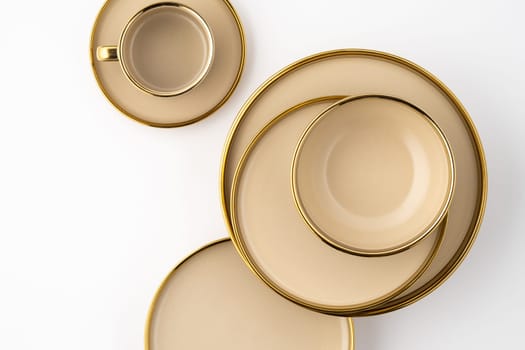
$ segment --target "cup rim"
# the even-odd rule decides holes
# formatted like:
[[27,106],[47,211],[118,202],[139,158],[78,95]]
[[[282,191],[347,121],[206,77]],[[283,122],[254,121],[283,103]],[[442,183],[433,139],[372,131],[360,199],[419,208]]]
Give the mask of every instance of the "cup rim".
[[[154,96],[161,97],[174,97],[186,93],[194,88],[202,82],[209,72],[214,59],[215,43],[212,32],[210,27],[203,17],[190,7],[176,2],[158,2],[143,8],[130,18],[122,31],[119,39],[117,52],[120,65],[126,76],[131,83],[141,90]],[[163,7],[169,7],[176,8],[185,12],[197,20],[204,31],[206,35],[206,41],[209,47],[207,58],[204,67],[198,76],[189,83],[181,88],[175,90],[164,92],[153,89],[145,85],[135,78],[128,66],[127,60],[122,53],[126,37],[129,33],[131,26],[137,22],[145,13]]]
[[[307,127],[300,137],[294,152],[291,169],[291,187],[293,200],[298,211],[303,220],[318,237],[331,246],[343,252],[365,257],[384,256],[395,254],[404,251],[408,249],[425,238],[434,231],[445,218],[452,201],[456,184],[456,169],[454,156],[449,143],[444,133],[434,120],[427,113],[417,106],[403,99],[389,95],[375,94],[365,94],[363,95],[345,97],[327,108],[317,115]],[[299,193],[300,191],[297,178],[299,158],[303,147],[306,140],[315,127],[315,125],[335,108],[350,102],[360,100],[366,98],[377,98],[393,100],[407,105],[413,108],[425,116],[431,127],[435,130],[442,142],[443,148],[447,156],[449,165],[447,194],[445,198],[442,202],[439,210],[423,231],[416,234],[410,239],[403,243],[389,248],[381,249],[364,249],[357,246],[347,244],[339,241],[319,227],[310,216],[307,211]]]

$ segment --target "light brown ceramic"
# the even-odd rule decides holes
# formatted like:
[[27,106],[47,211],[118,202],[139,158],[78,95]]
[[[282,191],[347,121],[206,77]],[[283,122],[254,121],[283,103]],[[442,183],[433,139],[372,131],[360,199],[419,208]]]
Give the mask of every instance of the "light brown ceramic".
[[231,201],[234,239],[244,256],[248,257],[251,266],[258,275],[282,294],[303,305],[318,311],[339,315],[347,315],[382,302],[400,293],[414,282],[428,265],[440,242],[442,226],[433,234],[412,249],[394,255],[370,258],[343,253],[326,244],[311,232],[295,207],[290,182],[291,166],[297,142],[306,127],[332,97],[308,101],[294,109],[286,111],[275,118],[258,134],[248,148],[241,161],[235,175]]
[[189,7],[176,3],[158,3],[141,10],[128,23],[122,32],[118,46],[101,46],[97,48],[97,60],[110,62],[119,61],[123,71],[134,85],[145,92],[158,96],[175,96],[184,93],[193,88],[202,81],[208,72],[213,60],[214,46],[213,36],[209,27],[202,17]]
[[[137,81],[153,90],[148,93],[137,87],[130,79],[118,62],[99,61],[101,57],[111,58],[111,55],[104,55],[99,48],[114,45],[119,42],[123,31],[134,16],[147,8],[163,3],[152,0],[108,0],[97,17],[92,34],[91,45],[91,57],[94,74],[101,89],[112,104],[129,117],[146,124],[159,127],[173,127],[186,125],[202,119],[211,114],[226,102],[239,82],[244,64],[245,50],[245,43],[243,31],[240,21],[231,4],[226,0],[187,0],[175,2],[192,10],[200,16],[209,28],[213,38],[213,60],[208,68],[204,58],[209,56],[198,54],[201,60],[193,61],[190,54],[181,56],[180,65],[193,68],[181,70],[174,66],[165,77],[158,77],[165,69],[159,70],[140,60],[145,57],[137,54],[134,60],[140,67],[135,67],[133,76],[139,77]],[[196,44],[195,50],[202,53],[209,51],[204,43],[209,43],[208,39],[198,40],[194,38],[205,35],[206,30],[198,29],[191,31],[189,27],[185,26],[187,34],[191,34],[194,39],[187,41],[188,45]],[[141,46],[153,45],[155,50],[159,47],[157,41],[143,40]],[[163,79],[171,76],[181,84],[166,83]],[[141,79],[138,71],[145,73]],[[174,97],[173,93],[182,93]]]
[[354,350],[353,325],[350,319],[326,316],[300,307],[278,296],[250,273],[229,239],[213,243],[197,251],[177,266],[168,276],[161,286],[153,302],[146,328],[146,350],[171,350],[178,349],[207,350],[212,349],[237,350],[280,350],[298,349],[307,350],[329,349]]
[[381,95],[364,95],[344,99],[331,106],[314,119],[300,139],[293,158],[292,177],[293,194],[298,208],[308,225],[326,242],[337,248],[350,253],[367,256],[379,256],[397,253],[408,248],[422,239],[434,229],[444,218],[452,197],[454,185],[454,163],[449,145],[440,129],[425,112],[408,102],[394,97]]
[[[224,214],[229,230],[233,232],[230,211],[230,197],[235,171],[244,152],[254,137],[274,116],[304,101],[324,95],[360,95],[373,93],[396,96],[408,100],[427,112],[445,133],[454,155],[456,166],[456,188],[448,214],[447,230],[441,247],[431,265],[411,287],[390,301],[362,311],[359,315],[378,314],[398,309],[417,301],[437,288],[449,277],[465,257],[474,241],[483,217],[487,192],[487,176],[483,150],[476,130],[467,112],[452,92],[436,78],[420,67],[404,59],[385,53],[366,50],[350,49],[325,52],[305,58],[283,69],[262,85],[243,106],[232,128],[226,144],[222,164],[221,187]],[[244,255],[246,262],[250,265],[251,258]],[[273,245],[279,249],[279,240]]]

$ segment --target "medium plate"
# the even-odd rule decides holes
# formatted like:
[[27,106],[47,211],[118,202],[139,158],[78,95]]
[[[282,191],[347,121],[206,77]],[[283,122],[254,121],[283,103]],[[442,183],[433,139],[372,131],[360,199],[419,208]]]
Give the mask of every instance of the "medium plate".
[[226,239],[213,243],[200,249],[181,262],[168,276],[159,289],[151,307],[146,329],[146,350],[192,349],[197,350],[221,349],[234,350],[301,349],[306,350],[331,349],[354,350],[353,325],[351,319],[331,317],[307,310],[285,300],[273,292],[254,276],[249,271],[237,254],[230,240]]
[[450,90],[434,76],[410,61],[385,53],[367,50],[349,49],[319,53],[301,60],[285,68],[269,79],[253,94],[240,111],[227,140],[223,156],[221,179],[221,191],[225,220],[231,233],[230,198],[234,174],[243,153],[253,138],[275,115],[303,101],[325,95],[343,95],[380,94],[391,95],[408,100],[430,114],[444,132],[451,146],[456,162],[456,188],[448,216],[448,226],[442,246],[430,267],[413,286],[387,303],[359,313],[361,315],[378,314],[398,309],[417,301],[437,288],[449,277],[465,257],[474,241],[482,220],[486,202],[487,188],[487,178],[484,154],[478,134],[467,112]]
[[93,29],[90,50],[92,67],[99,86],[110,102],[123,113],[135,120],[155,127],[175,127],[194,123],[206,117],[223,105],[232,94],[240,79],[244,64],[245,52],[245,40],[241,23],[234,9],[227,0],[185,0],[176,2],[192,9],[205,19],[213,34],[215,46],[215,57],[209,72],[202,82],[191,90],[179,96],[167,97],[154,96],[140,90],[130,82],[122,70],[118,62],[99,62],[96,58],[97,47],[107,45],[117,45],[121,32],[131,18],[141,10],[158,2],[153,0],[108,0],[100,11]]
[[241,160],[235,176],[231,199],[234,240],[254,271],[268,284],[284,296],[299,304],[321,312],[346,316],[385,301],[405,290],[421,275],[430,262],[440,243],[444,225],[438,227],[434,233],[414,247],[399,254],[372,258],[347,254],[333,248],[319,239],[306,224],[295,207],[290,182],[291,165],[298,140],[305,128],[332,97],[310,100],[279,115],[256,136]]
[[449,145],[440,129],[425,112],[405,101],[390,96],[378,95],[361,95],[346,98],[331,106],[314,119],[300,138],[293,160],[292,175],[292,186],[294,199],[301,214],[307,223],[323,240],[342,251],[365,256],[378,256],[394,254],[407,249],[424,238],[442,221],[448,209],[454,189],[454,163]]

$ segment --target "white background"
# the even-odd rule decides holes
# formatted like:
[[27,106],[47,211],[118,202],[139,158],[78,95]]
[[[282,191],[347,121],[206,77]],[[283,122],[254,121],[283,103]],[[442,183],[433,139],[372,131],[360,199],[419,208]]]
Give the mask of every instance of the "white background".
[[101,94],[91,72],[88,53],[90,32],[103,0],[49,1],[11,1],[3,3],[0,25],[0,292],[0,349],[107,350],[143,350],[143,328],[149,303],[160,281],[181,258],[209,241],[226,235],[219,199],[218,180],[221,154],[227,132],[242,103],[267,77],[292,61],[319,51],[345,47],[361,47],[386,51],[411,59],[437,75],[455,92],[470,112],[484,142],[489,167],[489,199],[485,220],[477,241],[462,267],[438,290],[415,305],[387,315],[357,320],[357,350],[404,349],[523,349],[523,320],[525,288],[525,110],[523,106],[525,86],[525,6],[522,0],[390,1],[232,0],[245,26],[248,44],[245,74],[232,99],[217,113],[198,124],[177,129],[159,129],[143,126],[121,115]]

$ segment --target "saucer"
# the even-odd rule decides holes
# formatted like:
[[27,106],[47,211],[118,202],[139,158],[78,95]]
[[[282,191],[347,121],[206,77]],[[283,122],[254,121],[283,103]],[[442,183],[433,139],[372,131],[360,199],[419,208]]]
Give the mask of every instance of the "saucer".
[[406,101],[383,95],[360,95],[343,99],[322,112],[307,128],[300,138],[293,158],[292,175],[293,197],[302,216],[311,229],[329,244],[345,252],[366,256],[380,256],[398,253],[417,243],[433,230],[446,215],[454,187],[454,163],[449,145],[440,129],[424,111]]
[[280,350],[297,349],[308,350],[329,349],[354,350],[354,337],[352,319],[326,316],[300,307],[278,296],[253,275],[243,263],[230,240],[226,239],[212,243],[200,249],[181,262],[167,277],[159,288],[151,306],[146,328],[145,350],[170,350],[174,349],[261,350],[265,349]]
[[408,100],[427,112],[441,128],[447,137],[456,161],[456,188],[448,214],[447,230],[440,249],[430,266],[410,288],[388,302],[362,311],[360,315],[377,314],[395,310],[417,301],[437,288],[451,275],[467,254],[479,230],[486,204],[487,186],[486,164],[480,140],[474,125],[465,109],[449,89],[435,77],[417,65],[402,58],[381,52],[355,49],[324,52],[308,57],[289,65],[269,79],[253,94],[242,108],[229,134],[223,156],[221,178],[221,191],[223,210],[227,226],[232,234],[230,199],[235,171],[244,152],[252,140],[274,116],[303,101],[326,95],[359,95],[372,93],[390,95]]
[[135,120],[156,127],[178,127],[196,122],[208,116],[224,104],[231,95],[239,82],[244,65],[245,51],[245,40],[242,25],[232,5],[226,0],[191,0],[177,1],[177,3],[186,6],[202,16],[212,31],[215,49],[213,62],[205,78],[191,90],[177,96],[157,96],[143,92],[132,84],[117,62],[101,62],[97,60],[97,47],[117,44],[122,31],[130,19],[142,9],[163,1],[143,0],[107,0],[97,18],[92,32],[90,52],[93,71],[99,86],[110,102],[123,113]]
[[282,295],[299,304],[324,313],[348,316],[363,309],[382,303],[399,294],[416,281],[430,263],[440,243],[445,223],[414,247],[398,254],[371,258],[344,253],[326,244],[313,234],[296,209],[290,184],[291,165],[298,140],[308,124],[325,108],[333,102],[333,96],[306,101],[283,112],[266,125],[247,148],[238,166],[233,183],[231,202],[231,212],[233,227],[233,240],[252,269],[268,284]]

